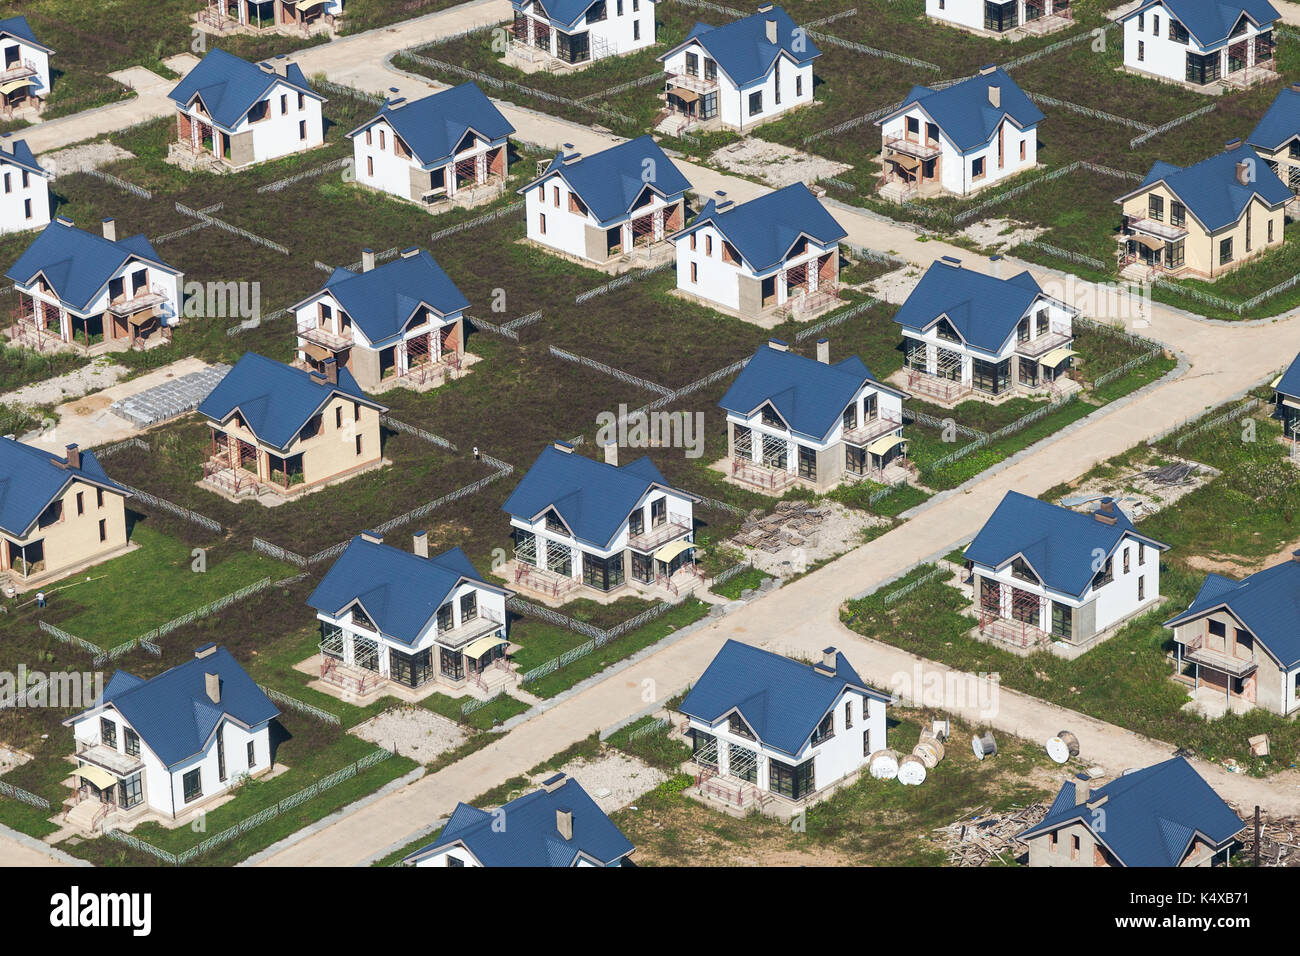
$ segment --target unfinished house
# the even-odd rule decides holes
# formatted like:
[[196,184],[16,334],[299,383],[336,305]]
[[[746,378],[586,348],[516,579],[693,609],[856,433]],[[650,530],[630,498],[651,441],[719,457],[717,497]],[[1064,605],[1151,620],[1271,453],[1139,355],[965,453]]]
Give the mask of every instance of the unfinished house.
[[967,196],[1037,166],[1037,127],[1045,116],[1003,69],[988,65],[975,76],[938,90],[916,85],[898,108],[876,122],[882,134],[881,169],[878,190],[883,198],[899,201],[944,195]]
[[1025,649],[1059,643],[1068,652],[1086,649],[1160,603],[1160,555],[1168,546],[1140,533],[1114,499],[1102,498],[1091,513],[1077,511],[1009,491],[963,553],[971,569],[979,636]]
[[50,206],[49,173],[39,165],[26,141],[22,139],[12,139],[8,132],[0,136],[0,234],[43,228],[50,223]]
[[545,448],[502,506],[512,525],[514,559],[505,570],[515,587],[554,604],[580,597],[606,602],[634,594],[669,600],[681,599],[694,590],[699,580],[694,563],[694,495],[671,487],[647,456],[618,466],[616,445],[606,446],[604,463],[576,454],[570,444],[558,442]]
[[1293,84],[1280,92],[1245,142],[1294,194],[1300,194],[1300,84]]
[[171,150],[173,158],[186,168],[237,169],[322,146],[324,141],[322,109],[325,98],[311,90],[299,66],[282,56],[256,65],[217,48],[209,52],[168,94],[177,107],[177,135]]
[[1070,0],[960,0],[926,0],[925,12],[930,19],[962,28],[970,32],[1014,40],[1030,36],[1041,36],[1064,29],[1073,23]]
[[1297,629],[1297,610],[1300,606],[1300,551],[1293,552],[1291,559],[1238,580],[1214,573],[1209,574],[1188,608],[1164,623],[1172,629],[1175,648],[1175,678],[1187,687],[1196,710],[1208,718],[1243,712],[1256,707],[1287,717],[1300,709],[1300,633]]
[[1118,241],[1118,265],[1121,277],[1145,281],[1158,276],[1194,278],[1211,281],[1284,242],[1285,209],[1294,194],[1252,149],[1233,139],[1222,152],[1184,168],[1161,161],[1154,163],[1140,186],[1115,201],[1123,210]]
[[26,112],[40,111],[51,88],[49,58],[55,51],[37,40],[25,16],[20,15],[0,19],[0,117],[12,119]]
[[648,134],[591,155],[559,153],[544,169],[539,162],[539,176],[517,191],[525,197],[527,238],[548,249],[597,266],[644,266],[666,260],[671,248],[665,242],[685,223],[685,194],[691,184]]
[[1123,29],[1123,68],[1180,84],[1200,92],[1215,93],[1276,79],[1278,75],[1275,63],[1275,30],[1281,15],[1267,0],[1145,0],[1118,19]]
[[507,589],[486,582],[459,547],[430,557],[426,532],[416,532],[410,553],[384,543],[382,536],[367,531],[352,539],[306,601],[316,611],[321,629],[320,658],[322,679],[352,694],[429,692],[490,694],[516,682],[507,662]]
[[769,327],[790,318],[806,319],[839,304],[839,242],[848,234],[803,183],[796,183],[738,205],[724,199],[710,199],[688,227],[674,236],[678,293],[731,315]]
[[399,384],[418,389],[439,385],[462,370],[465,360],[463,313],[470,303],[428,252],[414,247],[404,250],[397,258],[376,267],[374,252],[364,249],[361,273],[337,267],[319,290],[290,308],[296,314],[298,365],[323,375],[327,361],[349,372],[364,392],[375,393]]
[[319,34],[334,35],[340,27],[344,13],[345,0],[207,0],[195,16],[195,22],[204,32],[257,34],[271,32],[307,38]]
[[970,399],[998,402],[1018,395],[1035,394],[1061,397],[1079,388],[1069,376],[1073,357],[1073,320],[1078,310],[1046,294],[1027,270],[1006,280],[964,268],[959,259],[944,257],[933,262],[894,317],[903,335],[904,367],[894,378],[910,392],[946,406]]
[[388,99],[373,118],[347,134],[353,143],[355,182],[433,209],[451,203],[469,207],[501,195],[508,172],[508,138],[515,130],[477,85],[469,82],[410,102],[403,98]]
[[1204,867],[1228,865],[1236,836],[1247,826],[1183,757],[1177,756],[1153,766],[1129,771],[1100,786],[1082,774],[1065,781],[1043,820],[1019,835],[1017,841],[1027,846],[1030,867]]
[[146,680],[120,669],[110,679],[93,707],[63,722],[72,727],[75,743],[74,795],[68,803],[66,822],[88,832],[114,827],[127,828],[143,821],[176,821],[223,802],[231,788],[271,771],[274,760],[270,727],[280,711],[227,650],[210,643],[196,649],[192,659]]
[[203,486],[231,498],[253,497],[263,504],[275,504],[327,483],[342,480],[383,465],[380,418],[387,408],[365,395],[349,371],[327,358],[321,374],[286,365],[247,351],[197,408],[210,427],[212,437],[203,462]]
[[831,365],[829,340],[820,339],[815,360],[792,353],[784,342],[775,339],[760,347],[718,403],[727,413],[728,443],[727,473],[733,480],[774,495],[797,484],[821,494],[846,481],[868,480],[894,485],[908,477],[902,406],[907,394],[877,381],[859,357],[853,354]]
[[1275,417],[1281,422],[1284,438],[1291,443],[1292,458],[1297,457],[1297,450],[1300,450],[1300,355],[1296,356],[1283,374],[1272,383],[1275,405]]
[[[626,865],[635,848],[576,780],[561,771],[546,778],[539,789],[512,799],[493,813],[459,802],[435,840],[404,858],[403,865],[421,867],[613,867]],[[509,819],[509,827],[501,827],[499,820]]]
[[131,492],[108,477],[93,453],[68,444],[63,457],[5,436],[0,439],[0,592],[9,584],[19,591],[29,591],[125,552],[129,544],[125,502]]
[[794,660],[755,646],[729,639],[691,688],[678,710],[687,718],[692,757],[684,769],[695,777],[695,786],[686,792],[740,815],[755,810],[785,819],[823,800],[840,787],[856,780],[873,753],[886,748],[886,708],[892,698],[867,686],[841,652],[829,646],[815,664]]
[[725,129],[746,132],[793,109],[814,103],[813,61],[822,54],[808,34],[783,9],[764,2],[755,14],[717,26],[696,22],[686,39],[657,58],[664,63],[666,112],[660,116],[657,131],[675,136],[688,129]]
[[103,219],[101,236],[76,228],[70,220],[59,217],[47,225],[5,275],[14,282],[15,300],[9,337],[15,342],[35,349],[80,348],[90,354],[156,346],[170,340],[172,328],[179,323],[182,312],[183,273],[164,262],[142,233],[118,241],[114,219]]
[[652,46],[656,38],[655,0],[545,0],[511,0],[514,18],[505,62],[527,72],[560,72],[578,69],[604,58],[626,54]]

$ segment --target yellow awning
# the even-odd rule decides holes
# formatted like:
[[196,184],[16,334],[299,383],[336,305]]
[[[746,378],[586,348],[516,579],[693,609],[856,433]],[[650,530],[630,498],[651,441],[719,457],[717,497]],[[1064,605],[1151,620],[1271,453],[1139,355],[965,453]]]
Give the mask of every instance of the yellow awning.
[[503,645],[509,642],[500,636],[489,636],[477,639],[469,644],[464,652],[465,656],[476,660],[489,650],[499,645]]
[[867,447],[867,451],[872,454],[879,455],[884,455],[898,445],[904,443],[906,439],[902,435],[892,434],[884,436],[873,441]]
[[30,77],[11,81],[0,86],[0,93],[9,94],[20,88],[32,86],[36,86],[36,79]]
[[693,545],[690,541],[683,539],[679,539],[663,546],[655,552],[653,556],[656,560],[668,562],[675,558],[683,552],[693,547]]
[[329,349],[314,343],[307,342],[302,346],[302,350],[308,357],[317,361],[323,361],[329,358],[333,357],[334,353]]
[[1283,398],[1282,404],[1291,408],[1300,409],[1300,402],[1287,398]]
[[107,771],[94,765],[83,764],[74,772],[77,776],[89,782],[102,791],[113,786],[118,782],[118,778]]
[[1153,251],[1163,249],[1166,243],[1162,240],[1154,237],[1135,233],[1124,238],[1130,239]]
[[1280,375],[1272,381],[1269,388],[1275,389],[1285,375]]
[[920,164],[920,160],[906,154],[901,153],[897,153],[888,157],[888,161],[893,162],[908,171],[915,170]]
[[1061,347],[1047,353],[1040,361],[1040,365],[1046,368],[1055,368],[1067,359],[1077,354],[1077,352],[1067,347]]
[[298,0],[297,6],[300,11],[305,11],[313,8],[326,2],[326,0]]

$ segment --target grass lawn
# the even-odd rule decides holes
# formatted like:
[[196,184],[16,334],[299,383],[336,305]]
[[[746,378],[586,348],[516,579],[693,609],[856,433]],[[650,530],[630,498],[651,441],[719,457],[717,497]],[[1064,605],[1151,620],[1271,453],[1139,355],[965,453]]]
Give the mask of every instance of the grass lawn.
[[463,699],[454,698],[441,694],[435,693],[423,699],[420,705],[455,722],[463,723],[477,731],[486,731],[503,722],[528,710],[529,705],[507,694],[499,695],[486,705],[473,712],[466,718],[462,713]]
[[717,584],[710,588],[714,593],[732,600],[739,600],[743,591],[757,589],[769,576],[757,568],[751,567],[721,584]]

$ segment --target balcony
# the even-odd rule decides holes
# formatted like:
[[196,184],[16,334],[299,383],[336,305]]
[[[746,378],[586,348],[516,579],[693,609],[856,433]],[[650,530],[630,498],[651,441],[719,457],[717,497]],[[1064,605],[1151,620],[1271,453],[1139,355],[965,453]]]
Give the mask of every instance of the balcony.
[[1235,677],[1243,677],[1257,670],[1257,662],[1252,658],[1243,658],[1205,647],[1203,635],[1198,635],[1184,644],[1183,660],[1213,669]]
[[684,73],[669,73],[666,82],[668,87],[678,87],[694,91],[701,94],[711,92],[717,89],[718,85],[716,78],[710,79]]
[[669,513],[662,525],[642,530],[641,534],[629,534],[628,546],[633,550],[648,553],[673,540],[688,534],[694,528],[691,517]]
[[160,287],[155,286],[151,288],[145,288],[130,295],[111,300],[108,305],[108,311],[119,316],[129,315],[149,308],[158,306],[168,301],[168,293]]
[[734,480],[772,494],[779,494],[796,482],[796,475],[782,469],[778,469],[746,459],[733,458],[731,464],[731,476]]
[[140,758],[120,753],[115,749],[101,744],[91,744],[79,742],[76,752],[77,758],[101,768],[120,778],[128,777],[145,766]]
[[441,645],[451,649],[461,648],[477,638],[487,636],[503,626],[504,622],[483,608],[477,617],[454,628],[448,629],[439,628],[435,639]]
[[846,443],[857,446],[863,446],[878,438],[893,433],[903,426],[901,419],[897,419],[887,416],[879,416],[862,423],[852,429],[846,428],[843,433],[843,439]]
[[1072,333],[1054,329],[1047,333],[1040,334],[1035,338],[1017,343],[1016,353],[1022,356],[1036,359],[1055,349],[1069,345],[1073,340]]
[[970,394],[973,389],[960,381],[932,375],[915,369],[907,369],[907,390],[914,394],[923,395],[944,403],[952,403]]
[[353,343],[353,337],[350,329],[346,334],[338,334],[317,325],[314,320],[299,320],[297,327],[297,335],[301,338],[335,352],[345,350],[351,347]]
[[23,79],[37,75],[38,71],[34,62],[30,60],[21,60],[23,61],[6,64],[0,72],[0,83],[5,83],[16,80]]
[[1138,219],[1129,219],[1126,224],[1127,230],[1140,232],[1167,242],[1172,242],[1184,238],[1188,235],[1188,231],[1183,227],[1175,226],[1148,218],[1140,218]]
[[884,137],[883,145],[887,148],[922,160],[932,159],[940,155],[940,146],[937,140],[922,141],[918,139],[909,139],[906,135],[900,134]]

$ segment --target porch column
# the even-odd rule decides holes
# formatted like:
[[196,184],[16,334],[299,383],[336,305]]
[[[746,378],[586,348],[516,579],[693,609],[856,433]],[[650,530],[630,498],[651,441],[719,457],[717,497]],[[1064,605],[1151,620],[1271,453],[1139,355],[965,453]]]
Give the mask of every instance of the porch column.
[[937,354],[938,350],[937,346],[930,344],[925,344],[925,367],[924,371],[928,374],[933,375],[937,374]]
[[476,167],[475,171],[477,184],[482,184],[486,182],[488,173],[488,157],[487,152],[480,152],[476,158]]
[[[456,193],[457,184],[456,165],[454,154],[452,160],[444,168],[444,181],[445,193],[448,199],[452,198]],[[543,188],[543,200],[544,198],[544,186]]]
[[355,662],[355,656],[354,637],[351,631],[342,628],[343,642],[343,646],[342,650],[343,658],[343,663],[348,666],[354,666]]

